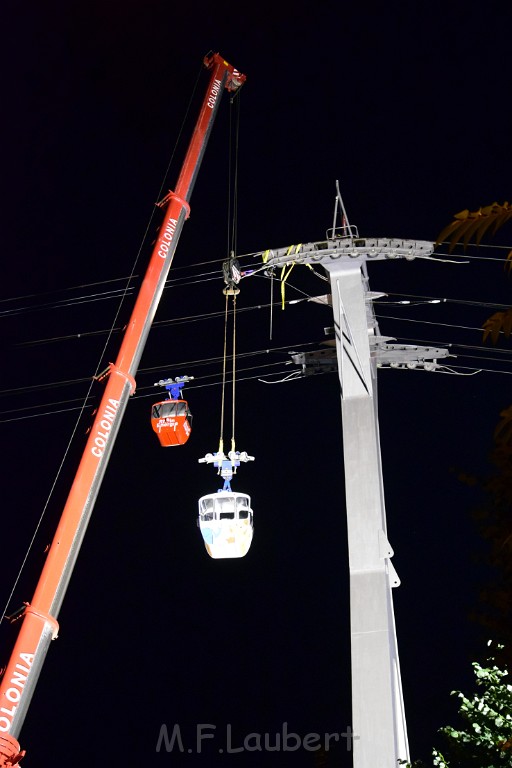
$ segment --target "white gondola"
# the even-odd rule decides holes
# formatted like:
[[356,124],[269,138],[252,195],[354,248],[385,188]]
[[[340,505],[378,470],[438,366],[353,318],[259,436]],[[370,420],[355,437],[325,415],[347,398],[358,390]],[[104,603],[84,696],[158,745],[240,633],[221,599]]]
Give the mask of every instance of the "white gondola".
[[231,558],[239,558],[246,555],[250,547],[253,536],[253,512],[251,508],[251,499],[247,494],[223,490],[199,498],[199,526],[208,554],[214,559]]

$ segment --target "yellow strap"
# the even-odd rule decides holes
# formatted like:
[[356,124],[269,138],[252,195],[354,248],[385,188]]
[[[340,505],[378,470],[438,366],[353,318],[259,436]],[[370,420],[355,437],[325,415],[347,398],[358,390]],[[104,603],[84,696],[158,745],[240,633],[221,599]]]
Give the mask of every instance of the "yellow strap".
[[[282,309],[285,310],[285,283],[288,278],[296,262],[292,261],[289,267],[288,271],[286,271],[286,265],[282,266],[281,277],[281,289]],[[302,246],[302,242],[296,246],[292,245],[288,248],[286,256],[291,256],[295,251],[295,254],[299,253]]]
[[266,250],[263,253],[262,259],[263,263],[267,263],[270,253],[270,249]]
[[282,309],[285,310],[285,283],[293,268],[296,262],[292,262],[289,267],[288,271],[285,274],[286,266],[283,266],[281,274],[281,289]]

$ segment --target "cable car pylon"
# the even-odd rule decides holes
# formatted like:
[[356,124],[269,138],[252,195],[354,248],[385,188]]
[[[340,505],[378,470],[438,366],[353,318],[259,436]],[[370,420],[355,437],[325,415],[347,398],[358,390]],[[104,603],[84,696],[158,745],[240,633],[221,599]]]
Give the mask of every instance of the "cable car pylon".
[[[235,444],[235,401],[236,379],[236,297],[240,292],[238,284],[242,276],[237,259],[232,252],[231,257],[222,265],[225,285],[223,292],[226,298],[225,312],[221,416],[219,447],[217,453],[208,453],[197,461],[201,463],[213,464],[223,481],[223,487],[216,492],[202,496],[199,500],[199,513],[198,524],[208,553],[213,559],[239,558],[246,555],[251,545],[253,536],[253,515],[250,496],[241,492],[234,492],[231,487],[231,481],[241,463],[255,460],[246,452],[237,451]],[[231,450],[225,455],[223,436],[227,354],[227,332],[230,297],[232,301],[233,327],[232,354],[232,427]]]
[[[420,367],[435,371],[436,359],[450,355],[447,349],[388,344],[389,338],[381,336],[372,301],[381,294],[370,291],[367,262],[401,259],[432,258],[435,243],[397,238],[360,236],[356,227],[349,223],[337,181],[333,225],[324,240],[252,253],[253,257],[261,258],[267,270],[281,268],[282,284],[293,263],[322,267],[327,273],[331,288],[331,301],[336,351],[335,361],[340,385],[345,487],[345,497],[340,499],[340,507],[346,511],[350,595],[351,685],[352,704],[351,743],[353,768],[395,768],[399,762],[410,762],[392,592],[400,582],[392,562],[393,552],[388,536],[378,418],[377,373],[382,366]],[[325,362],[327,356],[308,357],[306,352],[301,359],[305,371],[310,360]]]

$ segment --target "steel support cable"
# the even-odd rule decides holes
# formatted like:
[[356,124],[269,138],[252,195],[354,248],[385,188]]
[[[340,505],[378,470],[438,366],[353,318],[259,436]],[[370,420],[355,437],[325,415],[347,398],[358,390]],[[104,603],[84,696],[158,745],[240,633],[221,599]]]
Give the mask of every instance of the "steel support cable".
[[[387,296],[403,296],[416,300],[412,302],[375,301],[374,304],[383,307],[400,305],[411,306],[417,303],[448,303],[495,309],[508,309],[509,305],[501,303],[440,297],[424,296],[415,294],[397,293],[384,291]],[[107,329],[95,330],[61,336],[50,337],[43,339],[37,339],[16,343],[14,347],[26,347],[55,342],[87,337],[106,333]],[[217,272],[211,272],[214,276],[183,283],[179,287],[206,282],[219,279]],[[115,298],[113,293],[101,295],[97,298],[82,297],[78,303]],[[154,326],[177,322],[181,319],[173,319],[171,320],[154,322]],[[203,314],[205,315],[189,316],[192,318],[205,319],[209,317],[214,317],[216,313]],[[256,277],[264,278],[270,280],[272,291],[272,275],[252,275]],[[300,291],[290,282],[290,287]],[[186,321],[190,318],[185,317],[182,321]],[[56,305],[50,307],[48,304],[48,308],[56,308]],[[28,307],[25,311],[32,311]],[[121,328],[114,328],[118,332]],[[324,277],[314,272],[319,277]],[[132,288],[127,288],[130,293]],[[69,305],[59,305],[60,307]]]
[[124,288],[111,290],[98,293],[50,302],[28,306],[19,307],[6,310],[0,310],[0,319],[33,312],[42,311],[72,307],[79,305],[118,298],[120,294],[125,295],[133,291],[133,286],[128,285]]
[[[23,300],[34,299],[40,299],[46,296],[50,296],[63,293],[67,293],[76,290],[82,290],[86,288],[91,288],[106,285],[110,283],[126,282],[131,278],[127,277],[119,277],[121,278],[116,278],[88,283],[78,285],[49,291],[40,292],[32,294],[28,294],[15,297],[0,299],[0,305]],[[138,277],[136,274],[131,277]]]
[[[154,325],[162,326],[172,324],[184,324],[190,322],[195,322],[223,315],[223,312],[214,312],[162,321],[155,322]],[[22,387],[15,390],[4,390],[0,391],[0,395],[13,391],[15,393],[21,393],[30,389],[42,388],[41,386],[48,388],[61,386],[68,382],[54,382],[54,383],[43,385],[34,385],[31,387]],[[61,337],[53,337],[53,339],[40,340],[32,342],[25,342],[24,344],[50,343],[50,341],[61,341],[77,338],[77,334]],[[257,305],[237,310],[243,312],[253,311],[256,309],[264,309],[271,305]],[[400,318],[393,316],[378,313],[379,318],[393,319],[407,321],[413,321],[406,318]],[[101,331],[93,331],[80,334],[80,337],[96,335],[108,332],[105,330]],[[312,298],[303,291],[290,284],[290,287],[294,289],[305,297],[302,302]],[[162,366],[156,366],[152,369],[142,369],[138,372],[142,374],[144,370],[155,370]],[[82,381],[78,379],[69,381],[70,384]],[[448,324],[442,324],[447,327],[462,327]],[[496,353],[505,354],[507,353],[501,350],[496,350]],[[413,322],[424,322],[428,324],[429,321],[424,321],[416,320]],[[295,303],[291,300],[286,303]],[[431,320],[429,324],[435,324]],[[264,277],[262,274],[257,277]],[[89,376],[88,378],[82,380],[89,380]]]
[[[48,389],[78,384],[85,381],[89,381],[89,377],[81,378],[22,387],[0,390],[0,396],[23,394],[29,391],[43,388]],[[463,326],[454,326],[450,324],[435,323],[432,321],[413,320],[408,318],[400,318],[393,316],[377,313],[380,318],[401,320],[405,322],[414,322],[435,325],[440,325],[444,327],[462,328],[466,330],[476,330],[481,332],[481,328],[474,328]],[[225,313],[216,312],[187,318],[179,318],[175,320],[161,322],[166,324],[192,322],[218,316]],[[455,342],[438,342],[437,343],[447,344],[451,346],[455,345],[463,349],[463,347],[488,351],[488,348],[480,345],[465,345]],[[145,373],[160,369],[167,366],[159,365],[140,369],[139,374],[141,375]],[[257,305],[257,306],[240,309],[236,312],[244,312],[267,308],[270,305]],[[185,365],[201,365],[207,358],[202,358],[194,361],[190,361]],[[493,353],[503,355],[508,355],[511,353],[506,350],[495,349]],[[434,344],[430,339],[424,343]],[[210,360],[215,361],[221,358],[209,358]],[[401,335],[402,340],[408,341]],[[275,351],[273,348],[268,351]]]
[[[0,419],[0,423],[4,423],[32,418],[42,415],[50,415],[72,410],[76,410],[76,407],[64,409],[48,411],[44,411],[43,413],[27,414],[27,410],[36,410],[41,408],[45,408],[76,402],[77,398],[76,399],[55,401],[51,403],[47,403],[36,406],[25,406],[21,409],[13,409],[0,412],[0,416],[16,413],[21,411],[26,415],[16,418]],[[288,345],[285,347],[266,350],[258,350],[254,352],[237,355],[235,359],[241,357],[245,358],[254,357],[272,352],[279,352],[283,349],[287,349],[291,346],[295,349],[303,347],[308,347],[317,346],[317,342],[308,342],[310,343],[296,345]],[[153,391],[153,387],[146,386],[138,387],[138,393],[134,396],[134,400],[147,397],[154,397]],[[256,369],[260,370],[282,365],[282,360],[274,363],[246,367],[240,370],[245,371]],[[179,367],[204,364],[210,364],[216,362],[222,358],[210,358],[210,359],[195,361],[180,364]],[[199,378],[195,377],[198,382],[218,375],[216,374],[205,374]],[[203,386],[197,384],[189,385],[189,389]],[[236,373],[236,382],[246,379],[240,379],[238,373]],[[152,390],[147,394],[140,394],[146,390]],[[467,355],[460,356],[470,358],[473,356]],[[475,356],[475,359],[484,359],[483,357],[479,357]],[[87,405],[87,407],[92,407],[93,403]],[[146,373],[152,369],[145,369]],[[227,383],[227,377],[223,380]],[[156,368],[161,369],[162,365]],[[230,356],[226,355],[226,359]],[[291,363],[283,363],[286,365]]]
[[[25,406],[22,408],[8,410],[0,412],[0,416],[22,412],[23,416],[8,418],[0,418],[0,423],[8,423],[43,416],[52,415],[65,412],[78,410],[79,406],[75,406],[57,410],[52,410],[55,406],[76,402],[82,402],[82,399],[74,398],[75,399],[57,401],[50,403],[46,403],[36,406]],[[154,392],[152,391],[147,394],[139,394],[143,391],[148,390],[153,390],[154,387],[139,387],[135,396],[131,399],[136,400],[141,398],[150,397],[154,398]],[[282,361],[256,366],[251,366],[241,370],[248,370],[272,367],[289,364]],[[53,408],[50,410],[44,411],[41,413],[27,414],[27,411],[40,409],[41,408]],[[216,373],[212,374],[206,374],[200,377],[194,377],[199,381],[207,378],[211,378],[219,375]],[[93,407],[96,402],[86,404],[86,408]],[[187,389],[188,390],[197,386],[188,384]],[[222,380],[219,382],[215,384],[222,384]]]
[[458,325],[446,323],[409,318],[402,318],[379,313],[376,313],[376,317],[380,320],[395,320],[401,322],[405,322],[429,325],[433,326],[448,327],[462,330],[483,332],[481,327],[475,327]]
[[[296,344],[293,343],[276,347],[267,348],[243,353],[237,353],[237,359],[255,357],[261,355],[266,355],[272,353],[279,353],[284,354],[283,349],[288,351],[291,349],[296,350],[307,347],[318,347],[318,342],[303,342]],[[186,368],[199,365],[217,364],[222,358],[218,356],[215,357],[203,358],[195,360],[143,368],[139,370],[139,374],[149,374],[155,371],[163,370],[161,368]],[[154,385],[150,387],[138,386],[137,392],[147,389],[153,390]],[[194,386],[188,383],[187,389]],[[137,394],[132,398],[137,400]]]
[[[507,257],[503,258],[499,258],[482,256],[471,256],[466,253],[466,249],[469,247],[480,249],[486,249],[505,250],[509,253],[512,249],[512,246],[499,245],[486,243],[487,244],[481,244],[471,243],[465,244],[459,241],[460,242],[455,243],[453,247],[458,246],[464,249],[464,255],[450,253],[449,256],[473,260],[493,261],[504,262],[510,261]],[[443,241],[437,245],[451,246],[452,244],[448,241]],[[434,255],[443,256],[447,254],[441,254],[434,250]]]
[[[81,378],[65,380],[43,384],[35,384],[14,388],[0,390],[0,397],[12,395],[13,396],[24,395],[32,391],[38,391],[44,389],[50,390],[79,384],[90,381],[90,377],[83,377]],[[138,372],[138,376],[149,375],[155,371],[159,371],[165,368],[181,368],[213,364],[217,363],[222,360],[222,357],[216,356],[215,357],[203,358],[177,363],[160,364],[155,366],[140,368]],[[291,347],[298,349],[305,347],[316,346],[318,342],[305,342],[301,343],[268,348],[251,352],[241,353],[237,353],[238,358],[245,358],[273,352],[280,352]],[[138,392],[146,388],[138,386]],[[153,386],[149,388],[153,391]],[[0,412],[1,415],[6,412]]]
[[[127,282],[137,278],[138,274],[132,274],[126,277],[116,278],[68,287],[48,292],[41,292],[13,297],[0,299],[0,305],[17,301],[42,298],[42,297],[86,288],[105,285],[115,282]],[[53,309],[65,306],[64,301],[55,303],[49,302],[43,305],[29,306],[11,310],[0,310],[0,315],[20,314],[38,309]],[[474,256],[466,254],[451,254],[453,256],[470,260],[499,262],[506,263],[510,260],[506,258],[498,258],[483,256]],[[173,272],[191,269],[220,263],[224,260],[220,258],[191,265],[181,265],[173,266]],[[166,287],[172,287],[180,281],[191,280],[191,283],[180,283],[184,285],[194,284],[202,280],[193,280],[184,276],[183,278],[171,278],[166,281]],[[503,246],[487,244],[473,247],[476,247],[512,251],[512,246]],[[241,259],[252,258],[260,252],[252,252],[238,256]],[[218,275],[218,271],[197,275],[209,279],[210,275]],[[91,297],[85,295],[81,300],[92,301]],[[111,297],[100,294],[97,300]],[[117,293],[122,289],[116,289],[111,293]],[[328,279],[321,275],[314,273],[323,279]],[[262,264],[260,268],[264,268],[266,264]],[[69,299],[71,304],[75,299]],[[162,184],[159,195],[164,185]]]
[[40,384],[28,385],[21,387],[12,388],[0,390],[0,397],[5,397],[11,395],[25,394],[31,391],[39,391],[47,389],[54,389],[84,383],[89,381],[91,377],[83,377],[80,378],[64,380],[57,382],[52,382],[44,384]]
[[[109,332],[106,328],[101,330],[88,331],[61,336],[48,337],[20,343],[13,345],[13,347],[29,347],[74,340],[78,338],[82,339],[94,336],[103,335]],[[216,311],[207,313],[201,313],[197,315],[190,315],[166,320],[154,321],[152,327],[165,327],[171,325],[180,325],[223,317],[225,311]],[[251,306],[237,309],[239,313],[245,313],[269,308],[271,304],[259,304]],[[292,304],[297,303],[297,300],[287,300],[285,304]],[[122,327],[113,328],[113,332],[120,332]],[[309,296],[299,289],[294,289],[306,296]],[[305,297],[304,301],[309,300]]]
[[[26,408],[17,410],[19,411],[23,410],[24,414],[23,416],[4,419],[0,419],[0,423],[7,423],[37,418],[43,416],[51,416],[78,410],[79,406],[72,406],[74,407],[65,408],[26,415]],[[283,363],[281,360],[276,362],[257,366],[252,366],[242,369],[242,371],[259,370],[285,365],[290,365],[292,362]],[[192,385],[188,384],[187,389],[196,388],[200,389],[206,386],[221,386],[223,380],[205,384],[197,384]],[[147,394],[138,394],[133,397],[134,400],[151,397],[154,400],[154,391]],[[252,379],[257,379],[262,373],[258,373],[251,377],[241,378],[237,375],[237,381],[244,381]],[[74,402],[72,399],[68,401],[62,401],[52,404],[47,404],[39,407],[49,407],[52,405],[57,405]],[[219,374],[206,374],[196,381],[201,381],[205,379],[212,378]],[[94,402],[86,405],[86,409],[94,406]],[[281,371],[279,371],[274,375],[281,375]],[[148,386],[141,389],[153,389]],[[2,412],[0,416],[4,414],[10,412]]]
[[[431,304],[445,304],[445,303],[487,308],[488,309],[506,309],[510,307],[510,304],[472,300],[450,298],[446,297],[424,296],[415,294],[399,293],[389,292],[383,289],[383,293],[390,297],[397,297],[401,296],[408,300],[404,301],[387,301],[383,299],[374,300],[374,304],[382,307],[391,306],[402,305],[406,307],[411,306]],[[415,301],[408,301],[412,299]]]
[[[240,369],[237,373],[237,383],[256,379],[260,380],[263,369],[272,368],[283,365],[281,361],[278,362]],[[23,416],[4,419],[0,419],[0,423],[7,423],[36,418],[43,416],[52,416],[67,412],[75,411],[79,408],[77,407],[64,408],[27,415],[26,408],[17,410],[25,412]],[[460,366],[456,363],[450,363],[450,367],[477,372],[492,373],[510,375],[512,371],[465,366]],[[222,384],[222,381],[218,381],[209,383],[198,383],[208,378],[212,378],[218,374],[207,374],[199,378],[196,378],[196,383],[188,385],[188,389],[200,389],[205,387],[218,386]],[[147,394],[139,394],[143,389],[152,389],[152,387],[143,387],[138,389],[138,394],[133,399],[138,399],[150,397],[154,399],[154,391]],[[261,372],[249,377],[240,375],[242,372],[256,369]],[[317,371],[308,375],[308,377],[315,375],[322,375],[331,371]],[[58,405],[73,401],[62,401],[52,404],[47,404],[39,407],[47,407],[51,405]],[[269,374],[271,375],[284,375],[288,372],[285,370]],[[471,355],[461,355],[460,357],[473,359]],[[443,364],[439,363],[438,371],[441,367],[447,367],[447,363]],[[85,406],[87,408],[93,407],[92,403]],[[475,356],[474,359],[484,359]],[[383,366],[383,368],[389,368],[392,366]],[[449,344],[448,346],[458,346]],[[283,363],[289,365],[292,363]],[[424,370],[420,368],[415,370]],[[425,342],[431,344],[433,342]]]
[[[51,416],[75,410],[78,408],[67,408],[56,411],[50,411],[37,414],[4,420],[0,420],[0,423],[5,423],[23,420],[30,418],[37,418],[43,416]],[[477,373],[490,373],[508,375],[512,375],[512,371],[507,371],[495,369],[479,368],[460,366],[456,364],[450,364],[450,368],[459,368]],[[240,371],[237,377],[237,382],[260,380],[261,372],[252,376],[240,376]],[[187,388],[201,389],[207,387],[219,386],[221,382],[210,382],[201,384],[197,383]],[[331,371],[317,371],[308,375],[308,378],[329,373],[334,373]],[[269,375],[286,375],[288,371],[284,370],[282,371],[273,372]],[[150,397],[154,398],[154,393],[145,395],[137,395],[135,399]],[[440,363],[439,369],[432,371],[428,371],[428,373],[435,373],[440,372],[441,367],[447,367],[447,365],[441,366]],[[422,367],[410,370],[423,371]],[[280,363],[274,363],[269,366],[276,366]],[[383,366],[382,370],[385,368],[391,368],[391,366]],[[262,382],[266,384],[271,382]],[[268,366],[261,366],[264,368]]]
[[[0,390],[0,396],[22,394],[29,391],[43,388],[48,389],[77,384],[85,381],[89,381],[91,377],[80,378],[43,384],[39,384],[22,387]],[[216,312],[164,321],[159,321],[153,325],[177,324],[198,321],[220,316],[226,313]],[[456,326],[449,324],[430,321],[415,320],[377,313],[378,319],[394,319],[400,321],[422,323],[447,327],[461,328],[467,330],[476,330],[481,332],[482,328],[474,328],[463,326]],[[455,342],[438,342],[440,343],[477,349],[488,350],[488,348],[480,345],[465,345]],[[245,312],[268,308],[269,305],[257,305],[237,310],[237,312]],[[165,366],[159,365],[138,370],[140,374],[160,369]],[[205,357],[194,361],[189,361],[186,365],[197,365],[203,363]],[[494,349],[495,354],[507,355],[511,353],[506,350]],[[76,334],[71,337],[54,337],[56,341],[76,338]],[[90,335],[105,333],[105,331],[90,332]],[[431,339],[424,343],[432,344]],[[286,303],[293,303],[293,299]],[[210,358],[212,361],[219,358]],[[80,334],[85,337],[88,334]],[[305,297],[304,301],[309,300]],[[403,336],[400,337],[406,341]]]
[[[436,341],[412,338],[400,336],[402,342],[411,342],[415,344],[425,344],[430,346],[434,346],[440,344],[444,346],[452,348],[453,347],[472,350],[490,351],[488,346],[480,345],[463,344],[458,342]],[[505,350],[493,347],[493,352],[496,354],[511,356],[512,354],[512,349]]]
[[[118,297],[120,293],[132,293],[134,286],[128,284],[138,276],[135,274],[130,277],[107,281],[105,283],[112,282],[127,281],[127,289],[114,289],[107,291],[39,304],[23,306],[0,311],[0,318],[18,315],[36,311],[50,311],[56,309],[60,309],[82,304],[108,300]],[[165,289],[201,284],[220,279],[216,269],[209,272],[202,272],[183,277],[171,278],[166,281]],[[417,300],[446,302],[488,307],[505,307],[508,305],[493,302],[475,301],[451,298],[425,296],[402,293],[397,293],[385,291],[388,296],[401,296],[413,298]],[[323,280],[328,282],[328,278],[320,274],[316,270],[312,269],[315,275]],[[74,290],[89,286],[85,285],[64,289],[58,292]],[[4,302],[13,302],[19,300],[16,298],[0,300],[0,304]],[[205,262],[206,264],[221,263],[223,259],[218,259],[213,262]],[[34,294],[28,298],[36,298],[47,294]],[[190,269],[190,266],[185,267],[181,266],[173,269]],[[262,263],[261,267],[256,265],[259,270],[266,267]],[[91,286],[103,283],[92,283]],[[383,304],[393,302],[377,302]],[[481,257],[484,261],[487,257]]]

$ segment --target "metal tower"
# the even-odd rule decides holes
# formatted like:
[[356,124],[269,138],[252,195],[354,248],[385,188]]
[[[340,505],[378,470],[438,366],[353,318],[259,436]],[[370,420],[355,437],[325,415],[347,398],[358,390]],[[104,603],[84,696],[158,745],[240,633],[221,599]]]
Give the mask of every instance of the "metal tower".
[[[393,607],[392,591],[400,582],[391,560],[393,551],[388,540],[385,509],[377,408],[377,369],[382,366],[435,368],[437,359],[448,356],[448,350],[388,344],[389,339],[380,336],[371,300],[382,295],[369,292],[367,262],[374,260],[425,257],[433,253],[433,244],[428,242],[380,238],[360,238],[356,229],[349,225],[338,188],[336,202],[343,212],[342,226],[328,231],[326,241],[267,251],[261,254],[269,267],[293,264],[320,264],[330,275],[337,361],[341,393],[350,584],[353,760],[354,768],[397,768],[397,759],[409,759],[409,753]],[[322,365],[334,357],[331,350],[293,355],[293,361],[305,367]]]

